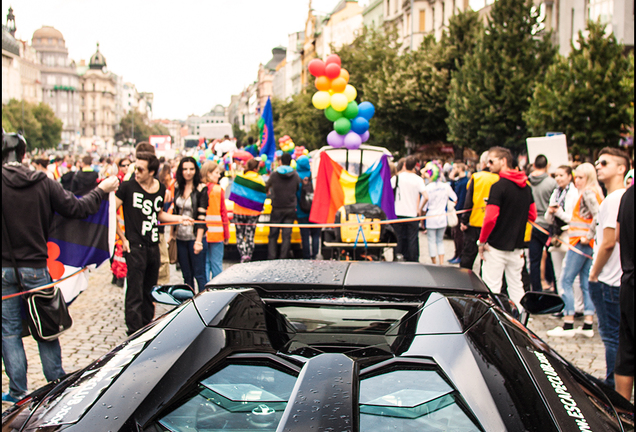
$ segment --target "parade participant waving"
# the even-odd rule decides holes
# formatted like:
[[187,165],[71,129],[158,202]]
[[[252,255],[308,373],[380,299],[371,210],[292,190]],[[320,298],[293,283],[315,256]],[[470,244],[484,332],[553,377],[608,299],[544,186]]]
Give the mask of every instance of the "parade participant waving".
[[266,198],[265,187],[265,183],[257,171],[259,168],[259,159],[251,159],[247,161],[244,173],[236,176],[228,199],[234,201],[233,218],[236,225],[236,238],[237,248],[241,256],[241,262],[246,262],[251,261],[254,249],[254,238],[256,227],[256,223],[261,212]]
[[225,194],[223,188],[218,184],[221,177],[221,169],[215,162],[209,161],[204,164],[202,171],[204,180],[208,184],[204,190],[207,196],[207,204],[205,212],[205,219],[207,223],[207,232],[206,236],[207,244],[207,255],[205,263],[205,267],[206,277],[209,279],[213,278],[222,272],[222,264],[224,253],[224,246],[228,243],[229,237],[229,221],[225,201]]
[[[199,292],[203,290],[208,279],[205,269],[207,246],[207,242],[204,237],[205,229],[204,224],[198,224],[193,227],[187,226],[179,226],[173,227],[171,236],[175,234],[177,241],[177,247],[178,259],[185,283],[195,289],[194,280],[196,279]],[[208,206],[208,199],[207,188],[200,189],[201,177],[198,165],[193,157],[185,157],[180,161],[176,174],[176,181],[174,193],[174,214],[184,215],[198,221],[206,221],[206,210]]]

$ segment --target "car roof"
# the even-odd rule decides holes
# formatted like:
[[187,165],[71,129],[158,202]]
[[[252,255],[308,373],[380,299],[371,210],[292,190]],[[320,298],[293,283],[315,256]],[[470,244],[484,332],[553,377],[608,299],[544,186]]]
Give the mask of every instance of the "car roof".
[[234,286],[257,286],[268,292],[281,292],[293,290],[295,293],[317,291],[344,291],[364,293],[388,294],[396,296],[408,296],[419,295],[432,289],[439,291],[486,293],[490,292],[478,276],[469,270],[456,268],[415,263],[391,262],[311,261],[307,260],[273,260],[269,261],[259,261],[232,266],[209,282],[205,287],[212,288]]

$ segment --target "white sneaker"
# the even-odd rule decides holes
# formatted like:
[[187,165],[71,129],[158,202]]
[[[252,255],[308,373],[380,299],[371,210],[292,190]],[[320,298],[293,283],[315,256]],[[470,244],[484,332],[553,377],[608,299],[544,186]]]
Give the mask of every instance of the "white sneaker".
[[576,329],[564,330],[562,326],[561,328],[559,325],[559,327],[555,327],[555,328],[546,332],[547,335],[553,337],[573,337],[577,334],[577,330]]
[[584,336],[588,338],[592,338],[594,336],[594,332],[593,329],[584,330],[582,326],[579,326],[576,330],[577,333]]

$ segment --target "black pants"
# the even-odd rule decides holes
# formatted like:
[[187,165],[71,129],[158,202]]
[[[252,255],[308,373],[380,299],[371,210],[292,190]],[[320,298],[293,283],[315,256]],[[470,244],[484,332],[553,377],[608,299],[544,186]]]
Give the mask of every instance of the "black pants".
[[[419,262],[419,221],[414,221],[412,222],[407,222],[392,224],[397,237],[397,246],[395,252],[396,254],[400,254],[404,256],[405,261],[414,262]],[[398,220],[405,217],[398,216]]]
[[[282,229],[282,241],[279,258],[287,260],[291,246],[291,240],[292,228],[278,228],[270,227],[268,239],[268,259],[272,260],[277,258],[278,241],[279,233]],[[296,218],[296,209],[272,209],[270,219],[270,223],[293,224]]]
[[460,223],[451,229],[453,237],[455,248],[455,253],[453,258],[457,258],[461,257],[464,241],[464,232],[461,230]]
[[[542,291],[543,289],[541,282],[541,263],[543,251],[549,236],[532,227],[532,233],[531,240],[529,244],[530,274],[532,291]],[[549,253],[546,260],[545,275],[546,281],[553,282],[555,278],[552,262],[550,254]]]
[[154,317],[154,306],[151,294],[152,289],[157,283],[160,264],[160,257],[159,246],[156,244],[150,246],[138,244],[130,244],[130,253],[125,254],[126,262],[128,270],[127,277],[127,286],[125,300],[125,319],[127,327],[127,335],[132,334],[152,321]]
[[466,230],[463,233],[463,248],[460,257],[460,268],[472,269],[476,258],[478,254],[478,249],[477,242],[479,238],[481,231],[481,227],[468,226]]

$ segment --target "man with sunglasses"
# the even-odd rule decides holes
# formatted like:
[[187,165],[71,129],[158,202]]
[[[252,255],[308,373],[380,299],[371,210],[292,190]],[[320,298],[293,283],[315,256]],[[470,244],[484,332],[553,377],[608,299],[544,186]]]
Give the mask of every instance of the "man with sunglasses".
[[614,369],[618,347],[620,314],[619,295],[622,274],[619,249],[616,245],[616,224],[621,199],[625,191],[623,179],[630,166],[630,159],[621,149],[606,147],[601,150],[596,165],[598,180],[603,183],[607,191],[607,196],[600,205],[598,214],[594,247],[594,259],[589,276],[589,287],[590,295],[595,306],[598,319],[598,330],[605,347],[606,367],[606,377],[605,381],[609,386],[614,386]]
[[513,158],[510,150],[500,147],[494,147],[489,150],[488,164],[492,173],[499,174],[499,180],[491,186],[482,229],[479,240],[479,253],[482,260],[482,277],[485,284],[495,293],[501,292],[504,274],[505,275],[509,297],[519,308],[521,299],[525,293],[522,281],[522,270],[525,262],[523,253],[525,228],[528,220],[532,221],[536,220],[537,213],[531,189],[528,185],[528,179],[524,173],[513,168]]
[[158,222],[176,222],[192,226],[193,219],[186,216],[169,214],[163,211],[163,204],[165,197],[165,186],[155,179],[155,175],[159,168],[159,161],[154,153],[138,151],[136,155],[135,176],[128,181],[123,182],[116,194],[117,209],[123,206],[125,233],[118,224],[117,233],[122,241],[123,251],[127,266],[127,284],[125,298],[125,319],[127,327],[127,334],[131,335],[152,321],[154,317],[154,306],[151,294],[152,289],[157,283],[160,264],[159,231]]

